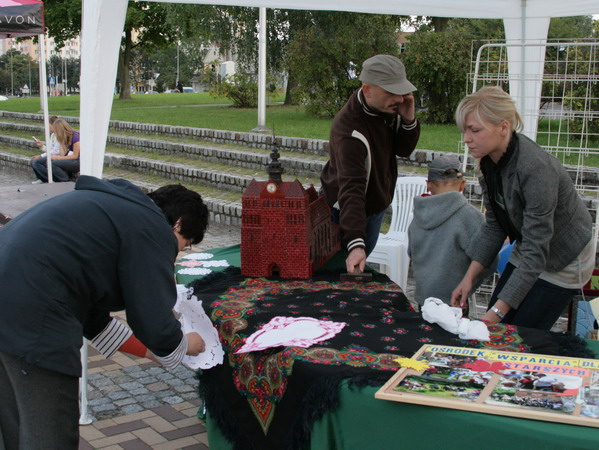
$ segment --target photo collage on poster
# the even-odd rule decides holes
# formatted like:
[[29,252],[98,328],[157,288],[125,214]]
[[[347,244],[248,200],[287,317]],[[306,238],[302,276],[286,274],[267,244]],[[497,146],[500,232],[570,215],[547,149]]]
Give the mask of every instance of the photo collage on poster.
[[[535,414],[537,419],[571,423],[583,422],[587,425],[599,427],[599,360],[568,358],[543,355],[514,353],[444,346],[425,345],[414,357],[420,370],[412,368],[403,368],[376,394],[377,398],[451,408],[477,411],[505,415],[528,417],[532,410],[541,414]],[[561,414],[569,419],[559,418]]]

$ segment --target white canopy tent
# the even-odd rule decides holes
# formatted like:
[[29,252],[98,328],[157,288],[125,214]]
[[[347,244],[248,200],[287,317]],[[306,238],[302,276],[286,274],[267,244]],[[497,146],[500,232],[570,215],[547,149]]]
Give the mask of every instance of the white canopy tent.
[[[487,18],[503,19],[507,44],[545,43],[551,17],[599,14],[599,0],[455,0],[450,2],[445,0],[379,0],[375,2],[366,2],[360,0],[242,0],[151,0],[169,3],[181,3],[312,10],[329,10],[402,15],[421,15],[443,17]],[[83,0],[81,91],[80,125],[81,137],[81,173],[98,177],[102,176],[105,148],[117,70],[118,52],[122,34],[128,0]],[[510,82],[510,93],[516,100],[523,116],[530,117],[525,111],[538,110],[541,89],[540,76],[543,70],[544,47],[540,46],[508,47]],[[525,125],[525,133],[533,138],[536,136],[536,122],[529,121]]]

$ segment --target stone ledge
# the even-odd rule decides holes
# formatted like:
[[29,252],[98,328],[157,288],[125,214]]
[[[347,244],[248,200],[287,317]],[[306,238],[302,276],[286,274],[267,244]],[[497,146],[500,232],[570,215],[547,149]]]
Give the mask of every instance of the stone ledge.
[[[241,227],[241,202],[231,202],[213,198],[202,195],[203,198],[208,208],[211,221],[217,223]],[[29,164],[30,158],[26,156],[9,153],[0,151],[0,162],[2,166],[11,170],[21,172],[26,176],[30,173],[30,178],[33,178]],[[150,192],[160,187],[151,183],[142,182],[134,180],[129,180],[146,192]]]

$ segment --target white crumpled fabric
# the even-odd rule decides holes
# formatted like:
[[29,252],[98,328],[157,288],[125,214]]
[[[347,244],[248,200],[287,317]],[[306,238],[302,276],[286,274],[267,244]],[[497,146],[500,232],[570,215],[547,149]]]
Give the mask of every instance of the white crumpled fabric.
[[177,301],[173,310],[182,326],[182,331],[185,335],[190,332],[197,332],[203,339],[205,343],[205,351],[195,356],[185,355],[182,361],[183,364],[192,369],[207,369],[223,363],[224,355],[224,351],[220,342],[218,332],[204,310],[202,304],[193,293],[193,289],[189,289],[182,285],[177,285]]
[[456,307],[452,307],[437,298],[430,297],[425,300],[424,304],[421,308],[423,318],[428,322],[437,324],[447,331],[458,335],[460,339],[486,341],[490,341],[490,334],[486,325],[481,321],[462,318],[462,310]]

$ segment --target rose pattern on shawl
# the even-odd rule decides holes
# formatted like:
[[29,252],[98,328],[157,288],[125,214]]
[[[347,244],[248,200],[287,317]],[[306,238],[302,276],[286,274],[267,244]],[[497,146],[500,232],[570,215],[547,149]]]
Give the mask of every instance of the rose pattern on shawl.
[[[402,356],[410,357],[413,352],[402,350],[402,340],[407,338],[419,342],[435,342],[428,325],[422,326],[422,320],[412,327],[396,326],[397,315],[412,310],[399,287],[392,282],[371,282],[365,283],[304,280],[276,280],[261,278],[247,278],[237,285],[228,288],[211,303],[211,318],[219,330],[222,343],[226,351],[236,389],[247,401],[262,430],[266,434],[273,419],[277,405],[285,394],[295,361],[331,366],[345,366],[358,369],[365,368],[383,371],[393,371],[398,369],[396,358]],[[295,347],[271,348],[258,352],[242,354],[235,353],[244,343],[244,339],[275,314],[292,316],[300,310],[303,316],[312,316],[321,320],[337,320],[335,314],[342,310],[345,317],[355,317],[353,325],[343,332],[345,340],[353,339],[352,344],[334,348],[336,340],[324,342],[319,346],[307,348]],[[499,324],[492,328],[493,340],[485,344],[463,341],[455,337],[456,345],[525,351],[522,341],[515,329]],[[371,333],[379,333],[378,348],[372,339]],[[320,300],[314,301],[314,295],[320,296]],[[373,344],[378,351],[370,349]]]

